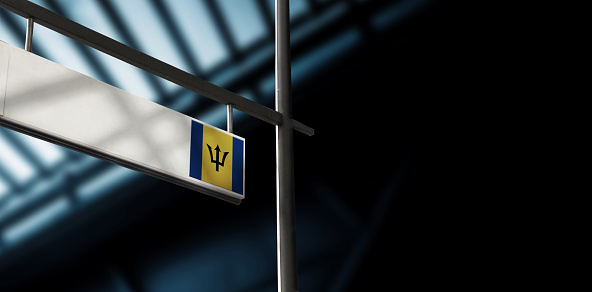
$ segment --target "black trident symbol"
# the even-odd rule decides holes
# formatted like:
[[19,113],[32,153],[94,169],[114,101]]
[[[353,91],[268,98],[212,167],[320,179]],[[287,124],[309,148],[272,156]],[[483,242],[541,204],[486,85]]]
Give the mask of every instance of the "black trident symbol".
[[219,160],[219,155],[221,151],[218,145],[216,147],[214,150],[216,151],[216,160],[213,159],[213,155],[211,146],[208,144],[206,144],[209,150],[210,157],[211,159],[211,163],[215,163],[216,165],[216,169],[217,173],[219,170],[219,166],[225,167],[224,166],[224,162],[229,152],[224,152],[223,157],[221,163]]

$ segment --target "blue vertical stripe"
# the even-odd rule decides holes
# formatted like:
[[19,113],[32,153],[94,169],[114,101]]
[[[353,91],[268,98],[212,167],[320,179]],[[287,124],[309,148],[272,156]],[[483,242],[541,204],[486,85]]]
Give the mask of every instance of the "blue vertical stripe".
[[190,177],[196,178],[201,180],[202,176],[202,159],[203,129],[203,125],[195,121],[192,121],[191,128],[191,134],[190,157],[190,168],[189,172]]
[[244,141],[233,137],[233,149],[232,182],[232,191],[237,193],[243,195],[243,185],[244,187],[243,181],[244,163],[243,158],[244,160]]

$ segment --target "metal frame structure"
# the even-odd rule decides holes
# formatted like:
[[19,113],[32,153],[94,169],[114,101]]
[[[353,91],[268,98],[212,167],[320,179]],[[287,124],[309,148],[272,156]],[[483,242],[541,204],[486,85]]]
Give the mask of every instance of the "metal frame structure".
[[232,133],[232,110],[235,108],[251,116],[276,126],[277,239],[278,269],[278,291],[298,291],[294,194],[293,139],[293,129],[310,136],[314,135],[314,129],[292,119],[292,108],[290,62],[289,7],[289,0],[276,0],[276,22],[275,31],[276,47],[275,51],[276,89],[276,111],[209,82],[125,45],[97,32],[83,26],[69,19],[28,1],[12,0],[0,0],[0,7],[26,18],[27,18],[27,33],[25,49],[30,52],[32,47],[33,26],[35,22],[61,34],[171,82],[228,106],[228,131]]

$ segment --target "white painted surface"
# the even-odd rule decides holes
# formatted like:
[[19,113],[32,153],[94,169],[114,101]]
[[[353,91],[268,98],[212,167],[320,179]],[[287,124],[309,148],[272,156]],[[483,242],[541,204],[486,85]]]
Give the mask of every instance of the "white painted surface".
[[2,116],[4,111],[4,106],[6,86],[8,67],[9,54],[8,45],[0,40],[0,116]]

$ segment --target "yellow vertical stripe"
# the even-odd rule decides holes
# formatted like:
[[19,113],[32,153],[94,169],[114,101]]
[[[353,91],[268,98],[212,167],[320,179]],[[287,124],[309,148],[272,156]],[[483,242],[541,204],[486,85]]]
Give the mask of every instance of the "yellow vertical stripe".
[[[232,159],[233,137],[223,132],[210,127],[204,124],[203,131],[203,139],[202,156],[203,160],[202,165],[202,180],[209,183],[225,188],[225,189],[232,190],[232,168],[233,164]],[[229,153],[224,157],[225,152]],[[215,151],[217,147],[220,151]]]

